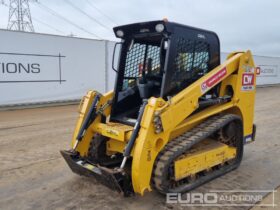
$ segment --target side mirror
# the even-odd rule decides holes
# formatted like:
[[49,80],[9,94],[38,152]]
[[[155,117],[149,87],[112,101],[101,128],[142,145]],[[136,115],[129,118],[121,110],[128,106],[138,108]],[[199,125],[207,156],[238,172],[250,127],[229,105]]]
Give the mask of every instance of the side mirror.
[[118,53],[117,55],[119,55],[122,44],[122,42],[117,42],[114,47],[112,61],[112,68],[115,72],[119,73],[118,72],[116,65],[118,65],[118,60],[119,60],[118,58],[116,62],[115,56],[116,57],[116,53]]

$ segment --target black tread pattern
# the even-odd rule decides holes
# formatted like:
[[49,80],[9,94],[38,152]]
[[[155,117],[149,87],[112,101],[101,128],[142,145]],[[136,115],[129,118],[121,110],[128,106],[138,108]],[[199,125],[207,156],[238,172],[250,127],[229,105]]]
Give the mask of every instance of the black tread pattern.
[[[169,182],[168,171],[176,159],[180,156],[184,154],[194,145],[198,143],[206,138],[210,136],[230,122],[236,120],[240,121],[242,126],[242,122],[239,116],[232,114],[226,114],[224,115],[216,115],[209,118],[197,126],[167,143],[164,148],[159,154],[155,162],[153,171],[152,180],[153,187],[157,190],[162,193],[175,192],[184,192],[194,188],[207,181],[206,177],[204,181],[197,182],[193,185],[184,186],[184,184],[174,189],[170,189]],[[232,171],[232,167],[228,169]],[[226,169],[223,173],[227,173]],[[214,177],[209,176],[209,179]],[[243,152],[243,145],[242,147],[242,154]]]
[[99,134],[95,134],[93,138],[90,143],[88,151],[88,159],[94,163],[99,163],[109,158],[105,155],[106,153],[106,142],[108,139],[108,138],[103,136]]

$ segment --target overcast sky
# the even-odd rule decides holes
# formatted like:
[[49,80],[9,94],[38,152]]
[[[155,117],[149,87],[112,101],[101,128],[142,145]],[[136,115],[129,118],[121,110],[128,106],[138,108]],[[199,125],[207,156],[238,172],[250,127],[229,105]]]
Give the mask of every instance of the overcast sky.
[[[163,17],[167,17],[169,21],[182,23],[188,25],[215,31],[219,35],[221,44],[221,50],[226,52],[251,49],[253,53],[257,55],[280,56],[280,1],[276,0],[194,0],[117,0],[39,0],[43,6],[45,5],[82,28],[90,32],[90,34],[85,32],[78,28],[51,14],[43,7],[34,2],[30,1],[30,7],[36,32],[66,35],[73,34],[79,37],[95,38],[91,34],[95,34],[104,39],[115,40],[113,33],[111,28],[117,24],[126,24],[136,22],[162,19]],[[0,28],[6,28],[8,20],[8,7],[0,4]],[[70,5],[71,3],[79,9],[79,8],[91,17],[86,16]],[[55,28],[55,30],[37,21],[45,22]],[[9,0],[3,0],[8,4]],[[100,24],[96,23],[96,19]]]

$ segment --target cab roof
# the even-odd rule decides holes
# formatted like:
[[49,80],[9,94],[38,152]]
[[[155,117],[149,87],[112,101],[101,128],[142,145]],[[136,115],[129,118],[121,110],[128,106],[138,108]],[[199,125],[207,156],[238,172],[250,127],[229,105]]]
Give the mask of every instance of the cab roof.
[[[168,35],[174,33],[176,28],[177,29],[183,29],[179,31],[182,33],[187,33],[194,32],[199,36],[213,36],[217,38],[219,41],[217,34],[214,32],[207,30],[194,27],[177,23],[175,22],[171,22],[163,20],[159,20],[155,21],[142,22],[118,26],[113,28],[116,37],[121,38],[126,38],[131,36],[144,34],[153,33],[160,33]],[[156,26],[161,23],[164,27],[163,31],[160,32],[156,31]],[[118,30],[121,30],[123,33],[123,37],[120,37],[117,33]]]

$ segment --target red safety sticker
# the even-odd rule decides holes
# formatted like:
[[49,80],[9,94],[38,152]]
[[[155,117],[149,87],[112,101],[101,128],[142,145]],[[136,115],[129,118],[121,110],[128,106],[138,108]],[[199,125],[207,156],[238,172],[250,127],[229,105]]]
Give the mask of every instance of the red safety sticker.
[[260,67],[256,67],[256,74],[259,75],[260,75],[261,71]]
[[202,93],[206,92],[207,90],[215,85],[219,82],[226,76],[227,72],[227,70],[225,66],[224,68],[219,71],[213,75],[201,84],[201,89]]
[[243,73],[242,78],[242,89],[243,91],[247,91],[254,90],[254,84],[255,80],[254,82],[255,78],[254,80],[254,74],[248,73]]
[[242,79],[242,84],[243,86],[254,85],[254,74],[244,73],[243,72]]

